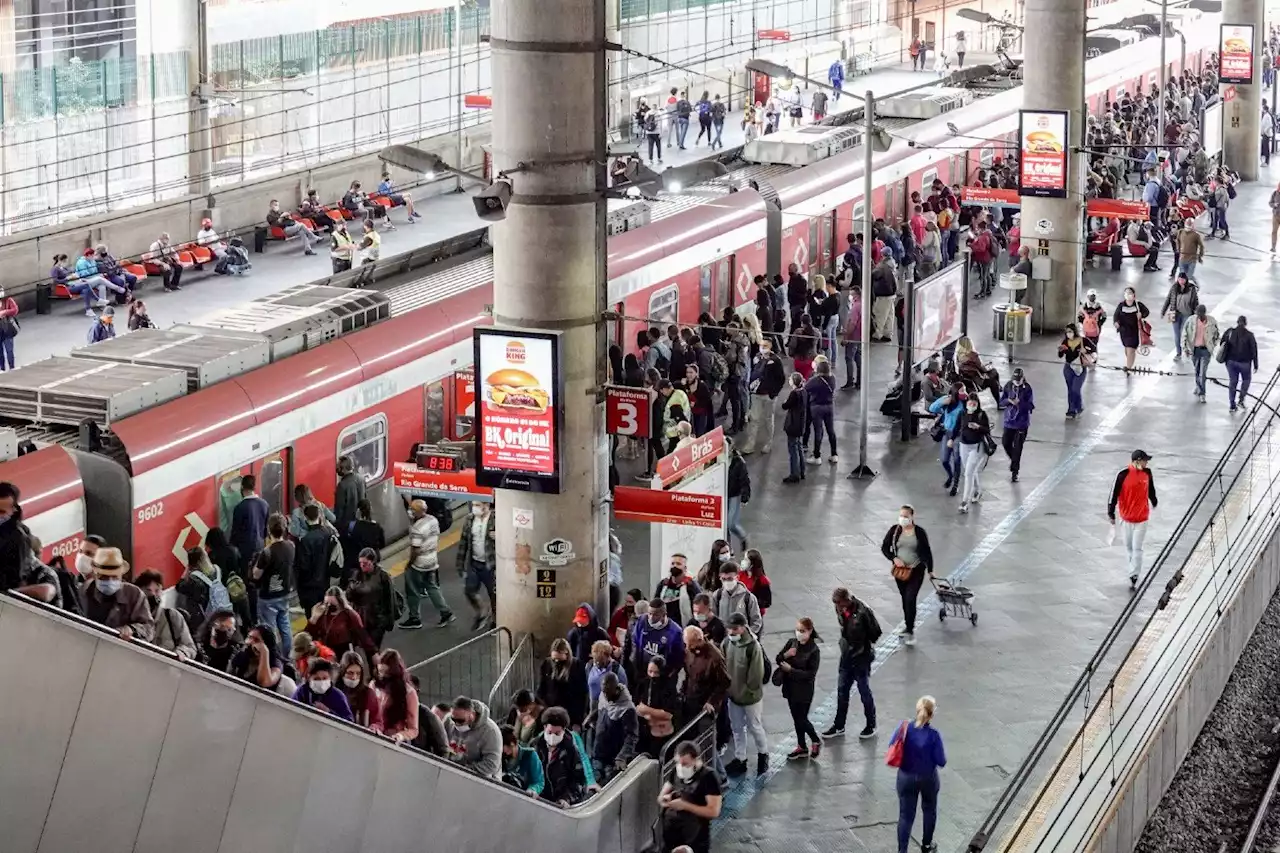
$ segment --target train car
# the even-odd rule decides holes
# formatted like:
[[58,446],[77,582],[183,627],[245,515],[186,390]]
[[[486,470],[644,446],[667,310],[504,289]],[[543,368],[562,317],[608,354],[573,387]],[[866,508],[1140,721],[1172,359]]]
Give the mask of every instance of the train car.
[[[351,455],[365,479],[376,515],[395,539],[408,524],[391,482],[391,462],[408,457],[415,442],[470,438],[474,383],[470,375],[472,328],[491,322],[486,308],[492,301],[492,257],[469,259],[387,293],[392,318],[112,422],[110,454],[51,447],[0,466],[0,478],[20,485],[28,524],[45,542],[45,557],[72,552],[86,529],[124,547],[136,569],[157,568],[171,585],[183,570],[186,549],[198,545],[213,526],[227,527],[243,475],[253,473],[272,510],[289,511],[293,485],[306,482],[321,500],[332,503],[337,457]],[[718,195],[699,194],[667,202],[653,223],[609,238],[609,302],[620,318],[608,334],[626,350],[634,350],[636,333],[651,323],[695,323],[699,314],[746,306],[754,299],[753,277],[795,261],[804,271],[832,271],[850,225],[863,217],[862,151],[854,150],[799,169],[760,168],[713,183]],[[910,192],[928,186],[935,177],[961,184],[1015,135],[1020,94],[1010,90],[938,117],[896,129],[890,150],[875,155],[871,215],[896,221],[905,215]],[[1153,40],[1087,63],[1088,92],[1097,99],[1126,86],[1139,87],[1158,60]],[[1198,63],[1208,44],[1189,44],[1187,56]]]

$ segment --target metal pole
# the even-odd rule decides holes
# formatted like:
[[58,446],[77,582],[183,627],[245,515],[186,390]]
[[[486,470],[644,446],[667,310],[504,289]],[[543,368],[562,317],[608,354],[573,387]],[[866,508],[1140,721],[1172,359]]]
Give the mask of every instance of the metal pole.
[[864,152],[863,215],[862,300],[861,304],[862,326],[859,378],[861,384],[859,404],[859,455],[858,464],[849,475],[850,479],[873,478],[877,474],[868,464],[867,434],[868,430],[871,380],[868,369],[871,338],[871,303],[873,296],[871,287],[872,249],[873,245],[872,216],[874,109],[874,92],[867,90],[864,99]]
[[[1165,137],[1166,110],[1165,106],[1168,84],[1166,63],[1167,25],[1168,0],[1161,0],[1161,28],[1160,51],[1160,71],[1158,77],[1159,84],[1158,105],[1158,119],[1157,148],[1163,145]],[[1087,115],[1087,108],[1081,115]]]

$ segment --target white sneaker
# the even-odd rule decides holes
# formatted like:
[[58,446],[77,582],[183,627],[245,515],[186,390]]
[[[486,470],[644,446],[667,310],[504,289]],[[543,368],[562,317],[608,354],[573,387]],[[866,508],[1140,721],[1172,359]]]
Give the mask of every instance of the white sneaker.
[[979,503],[982,497],[982,492],[978,491],[972,499],[972,503]]
[[811,463],[818,464],[822,461],[820,455],[814,455],[807,458],[807,461]]
[[98,315],[95,311],[91,309],[87,309],[85,312],[85,316],[90,318],[94,318],[96,319]]
[[905,633],[903,636],[903,641],[906,646],[914,646],[916,643],[914,633]]
[[968,513],[968,501],[965,501],[960,504],[959,509],[959,513]]
[[829,463],[833,465],[838,463],[839,459],[836,454],[832,454],[829,458]]

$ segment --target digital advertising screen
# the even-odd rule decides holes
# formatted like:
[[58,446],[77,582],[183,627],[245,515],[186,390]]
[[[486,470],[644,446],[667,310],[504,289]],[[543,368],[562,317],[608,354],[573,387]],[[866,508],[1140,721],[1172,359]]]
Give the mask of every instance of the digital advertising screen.
[[562,382],[560,367],[560,337],[559,333],[490,327],[475,330],[475,387],[478,417],[477,480],[483,486],[558,494],[561,468]]

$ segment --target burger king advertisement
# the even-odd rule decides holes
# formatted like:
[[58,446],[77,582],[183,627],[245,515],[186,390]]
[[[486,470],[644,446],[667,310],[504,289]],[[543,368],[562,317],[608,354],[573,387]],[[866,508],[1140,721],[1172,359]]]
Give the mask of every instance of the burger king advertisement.
[[559,365],[559,333],[484,327],[475,331],[475,370],[479,421],[477,479],[482,486],[550,493],[559,492],[560,458],[559,448],[561,379]]
[[1019,195],[1026,196],[1067,198],[1068,165],[1068,113],[1064,111],[1021,110],[1019,136],[1021,144]]
[[1253,83],[1254,71],[1254,25],[1221,24],[1220,29],[1220,70],[1219,81],[1223,84],[1249,85]]

